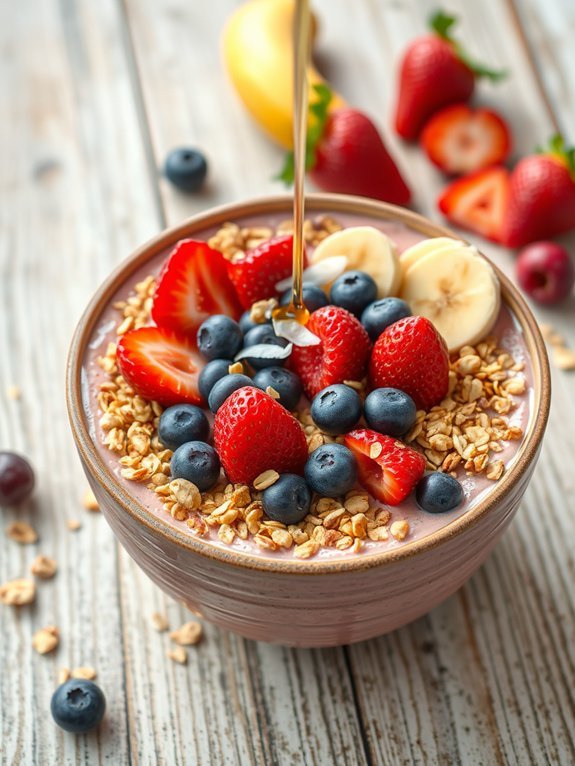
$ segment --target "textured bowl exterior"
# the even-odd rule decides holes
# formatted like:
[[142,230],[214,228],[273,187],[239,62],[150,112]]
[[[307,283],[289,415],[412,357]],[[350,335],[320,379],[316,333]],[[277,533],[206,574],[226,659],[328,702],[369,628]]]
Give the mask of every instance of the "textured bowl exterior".
[[[544,345],[535,321],[519,294],[502,275],[503,297],[521,322],[532,363],[534,380],[534,406],[536,412],[513,467],[481,503],[436,533],[381,554],[365,554],[328,561],[270,560],[226,550],[212,551],[200,540],[172,529],[134,502],[100,460],[88,432],[80,387],[80,369],[86,343],[97,319],[112,290],[123,283],[133,269],[161,248],[205,226],[252,214],[284,211],[288,215],[292,199],[285,197],[230,206],[196,218],[145,245],[103,284],[79,323],[69,356],[67,397],[73,433],[86,474],[102,510],[119,541],[147,575],[167,593],[206,620],[248,638],[302,647],[332,646],[365,640],[392,631],[424,614],[459,589],[488,556],[513,517],[535,467],[548,415],[550,395],[549,372]],[[400,208],[360,199],[330,195],[314,195],[307,203],[309,209],[362,213],[408,224],[428,236],[454,236],[451,232]]]

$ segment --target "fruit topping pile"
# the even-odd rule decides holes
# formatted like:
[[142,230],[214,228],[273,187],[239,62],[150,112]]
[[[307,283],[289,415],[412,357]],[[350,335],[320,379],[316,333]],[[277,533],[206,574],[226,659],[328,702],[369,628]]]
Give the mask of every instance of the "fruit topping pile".
[[198,536],[208,536],[212,527],[225,544],[250,538],[263,550],[291,549],[300,559],[315,555],[323,546],[358,551],[366,541],[402,540],[409,535],[409,508],[400,508],[411,495],[419,508],[430,513],[453,510],[462,504],[461,470],[496,480],[504,471],[503,461],[491,459],[508,440],[521,438],[521,428],[509,426],[504,416],[515,406],[513,396],[526,390],[521,366],[487,337],[500,312],[499,282],[490,265],[472,247],[446,237],[423,241],[398,255],[395,244],[380,230],[367,226],[342,229],[331,219],[305,223],[309,262],[304,274],[304,295],[311,313],[306,329],[275,322],[272,309],[288,299],[285,287],[291,273],[292,238],[289,231],[243,230],[228,223],[207,243],[186,239],[175,246],[158,277],[139,283],[129,300],[116,305],[123,313],[116,342],[99,361],[108,376],[98,394],[104,443],[120,456],[121,472],[125,479],[144,482],[161,497],[165,509]]

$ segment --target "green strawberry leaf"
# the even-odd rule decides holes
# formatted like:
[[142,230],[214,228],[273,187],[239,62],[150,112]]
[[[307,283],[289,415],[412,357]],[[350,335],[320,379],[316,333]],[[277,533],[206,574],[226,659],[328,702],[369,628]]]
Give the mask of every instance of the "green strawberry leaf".
[[453,41],[449,33],[451,29],[457,22],[457,18],[445,13],[440,9],[432,14],[428,22],[431,29],[437,33],[442,38],[451,42]]
[[540,146],[536,147],[536,153],[545,154],[554,156],[566,165],[570,175],[575,179],[575,147],[567,147],[562,135],[558,133],[550,137],[547,146]]
[[[306,139],[306,156],[305,163],[306,171],[311,169],[315,164],[317,147],[323,136],[329,115],[329,108],[332,98],[332,92],[326,84],[318,83],[313,86],[313,90],[316,96],[315,100],[311,101],[309,107],[310,118]],[[279,174],[273,178],[282,181],[287,185],[293,184],[294,178],[294,153],[291,151],[286,154],[284,164]]]

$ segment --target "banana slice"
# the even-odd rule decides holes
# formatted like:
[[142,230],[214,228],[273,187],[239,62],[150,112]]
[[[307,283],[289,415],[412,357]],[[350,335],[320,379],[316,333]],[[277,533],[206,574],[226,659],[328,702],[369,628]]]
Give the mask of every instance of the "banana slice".
[[348,259],[347,270],[361,270],[370,274],[377,284],[379,298],[397,294],[401,280],[401,273],[394,243],[384,234],[376,228],[368,226],[358,226],[349,228],[333,233],[321,242],[316,248],[311,257],[312,263],[337,255],[345,255]]
[[445,339],[450,353],[466,345],[472,345],[485,337],[494,325],[500,310],[500,287],[498,278],[489,263],[471,247],[456,243],[451,249],[441,247],[414,261],[405,273],[400,296],[409,304],[414,315],[423,315],[432,321],[438,331]]
[[418,260],[431,252],[465,246],[463,242],[447,237],[436,237],[420,241],[407,249],[399,256],[399,260],[402,276],[402,280],[408,268]]

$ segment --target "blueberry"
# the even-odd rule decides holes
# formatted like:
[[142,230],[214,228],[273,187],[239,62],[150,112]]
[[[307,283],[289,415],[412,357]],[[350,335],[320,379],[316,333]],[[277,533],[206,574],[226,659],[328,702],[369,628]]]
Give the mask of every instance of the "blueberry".
[[178,404],[168,408],[161,414],[158,431],[160,440],[165,447],[173,450],[187,442],[198,440],[205,441],[209,432],[209,423],[206,416],[201,408],[190,404]]
[[171,151],[166,158],[164,170],[166,176],[171,183],[179,189],[186,192],[195,192],[199,190],[203,184],[206,177],[208,168],[206,160],[202,153],[195,149],[191,148],[181,147]]
[[263,323],[255,322],[251,319],[251,312],[248,310],[242,314],[239,321],[239,325],[241,330],[244,335],[248,333],[248,331],[256,327],[268,325],[272,322],[269,320]]
[[[312,312],[329,304],[328,296],[318,286],[311,284],[303,284],[302,293],[303,301],[307,309]],[[291,288],[283,293],[280,299],[280,305],[284,306],[290,303],[292,296],[292,292]]]
[[180,446],[173,454],[170,465],[172,477],[184,479],[195,484],[200,491],[206,491],[215,485],[220,475],[220,460],[214,448],[203,441],[191,441]]
[[402,436],[410,430],[415,421],[417,409],[413,399],[406,393],[396,388],[379,388],[372,391],[366,398],[364,404],[364,414],[369,427],[380,433],[391,436]]
[[254,375],[253,384],[264,391],[270,386],[281,396],[276,400],[291,412],[295,409],[302,393],[302,384],[298,376],[290,370],[275,366],[260,370]]
[[292,474],[284,474],[272,485],[264,490],[262,498],[263,506],[265,512],[269,518],[287,525],[300,523],[308,513],[311,501],[311,493],[305,481],[302,477]]
[[335,305],[346,309],[358,317],[368,304],[375,300],[377,296],[377,285],[371,276],[365,272],[357,271],[348,271],[335,280],[331,287],[330,296],[330,302]]
[[411,315],[411,311],[409,305],[404,301],[398,298],[392,297],[387,297],[373,302],[366,307],[361,315],[361,322],[368,333],[372,341],[376,340],[386,327],[401,319]]
[[437,472],[433,472],[425,475],[418,483],[415,492],[416,500],[418,504],[422,509],[431,513],[440,513],[452,510],[458,506],[463,500],[463,490],[461,484],[453,477],[447,473]]
[[224,402],[232,393],[240,388],[253,385],[252,379],[245,375],[239,374],[228,374],[216,382],[211,391],[208,397],[208,403],[210,410],[215,414]]
[[99,725],[105,713],[106,703],[104,695],[99,686],[92,681],[83,679],[70,679],[58,687],[52,695],[51,704],[51,711],[54,721],[64,730],[74,733],[84,733]]
[[197,333],[198,350],[209,360],[234,357],[241,348],[243,340],[243,334],[238,323],[228,316],[221,314],[209,316],[200,326]]
[[[244,348],[259,344],[268,344],[283,347],[288,346],[288,341],[283,338],[278,337],[275,333],[272,326],[268,324],[264,324],[253,328],[247,332],[244,338]],[[250,357],[245,357],[245,360],[249,362],[254,369],[258,370],[274,366],[282,366],[284,360],[278,359],[266,359]]]
[[229,374],[229,366],[233,364],[233,361],[229,359],[214,359],[206,364],[206,365],[199,374],[198,383],[199,392],[206,402],[213,387],[219,380]]
[[32,493],[35,483],[35,477],[33,469],[28,460],[21,456],[15,453],[7,451],[0,451],[0,505],[15,505],[27,499]]
[[352,429],[360,419],[362,410],[360,397],[355,390],[344,384],[335,384],[325,388],[316,395],[311,404],[311,415],[317,426],[325,433],[333,435],[342,434]]
[[330,497],[338,497],[351,490],[357,481],[357,466],[355,458],[349,449],[343,445],[335,443],[321,446],[312,452],[305,465],[304,474],[307,483],[314,491],[323,496]]

